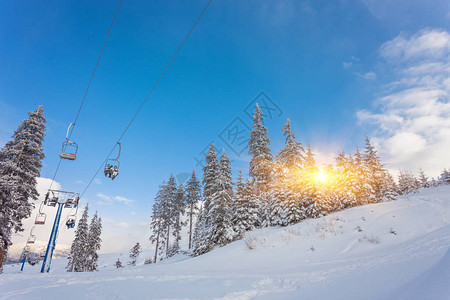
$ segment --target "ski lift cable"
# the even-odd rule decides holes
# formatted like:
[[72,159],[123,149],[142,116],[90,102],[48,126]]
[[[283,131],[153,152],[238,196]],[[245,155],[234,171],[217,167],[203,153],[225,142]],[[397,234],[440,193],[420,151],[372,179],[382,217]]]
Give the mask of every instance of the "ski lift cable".
[[95,74],[100,61],[104,50],[108,39],[117,16],[121,5],[122,4],[122,0],[120,0],[120,1],[115,14],[112,22],[110,26],[109,30],[105,39],[99,56],[95,66],[89,82],[84,95],[73,124],[73,127],[68,136],[69,141],[73,131],[74,127],[76,124],[81,111],[83,106],[89,90]]
[[133,116],[131,120],[115,143],[113,147],[102,163],[97,170],[83,191],[80,195],[80,199],[88,189],[95,178],[103,167],[106,162],[117,146],[121,141],[124,136],[132,124],[143,107],[162,78],[173,61],[189,37],[212,2],[214,0],[209,0],[207,4],[198,18],[187,34],[182,42],[161,74],[145,98],[136,112]]
[[[78,119],[86,98],[91,85],[98,66],[100,61],[107,42],[111,32],[123,0],[120,0],[116,11],[112,22],[109,29],[106,37],[103,44],[102,48],[95,66],[93,71],[89,82],[79,108],[76,115],[74,122],[72,123],[73,125],[72,130],[70,130],[66,136],[66,140],[70,140],[71,134],[72,136],[73,131]],[[52,186],[58,172],[62,159],[61,157],[57,167],[55,171],[49,188],[51,189]]]

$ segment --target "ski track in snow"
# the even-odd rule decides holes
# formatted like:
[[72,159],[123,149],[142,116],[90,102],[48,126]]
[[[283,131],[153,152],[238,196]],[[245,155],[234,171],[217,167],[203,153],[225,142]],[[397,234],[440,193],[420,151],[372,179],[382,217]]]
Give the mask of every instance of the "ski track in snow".
[[[402,293],[398,289],[423,274],[443,257],[450,245],[450,225],[447,218],[450,208],[450,186],[422,190],[419,194],[408,195],[396,201],[362,206],[335,213],[319,219],[308,220],[292,226],[258,229],[248,234],[258,242],[255,250],[246,249],[244,241],[239,241],[192,259],[180,255],[154,265],[141,265],[117,270],[112,267],[119,254],[105,254],[100,257],[100,266],[108,266],[95,273],[64,273],[67,259],[54,259],[51,274],[38,274],[38,268],[26,266],[26,273],[17,274],[18,265],[5,265],[5,274],[0,275],[0,299],[114,299],[300,299],[393,299]],[[380,242],[369,243],[367,236],[376,237]],[[389,232],[391,227],[396,231],[395,235]],[[361,233],[356,230],[357,226],[362,228]],[[391,291],[397,292],[393,297]],[[142,262],[145,256],[141,255]]]

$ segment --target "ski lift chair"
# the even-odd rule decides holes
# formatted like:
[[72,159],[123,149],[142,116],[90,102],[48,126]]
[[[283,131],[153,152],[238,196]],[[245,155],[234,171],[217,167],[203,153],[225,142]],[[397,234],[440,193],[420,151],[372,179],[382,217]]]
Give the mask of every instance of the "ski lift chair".
[[[117,167],[117,171],[119,171],[120,165],[120,163],[118,159],[120,158],[121,148],[121,143],[119,142],[117,143],[119,147],[118,155],[117,157],[113,159],[109,159],[106,161],[104,171],[106,177],[110,171],[113,172],[115,167],[116,169]],[[113,179],[112,174],[112,172],[109,177]],[[108,166],[110,166],[110,170],[109,171]]]
[[64,205],[64,208],[73,208],[77,206],[78,204],[79,198],[78,196],[74,198],[71,198],[67,199]]
[[58,202],[58,197],[54,196],[55,197],[50,198],[48,202],[47,203],[48,206],[55,207]]
[[69,140],[69,135],[70,129],[74,124],[75,123],[70,123],[66,133],[66,140],[62,145],[62,149],[60,154],[60,158],[62,159],[75,160],[77,155],[78,147],[76,143]]
[[36,215],[35,224],[38,225],[44,225],[45,223],[46,218],[46,214],[44,213],[39,213]]
[[30,248],[31,247],[27,246],[25,247],[23,252],[25,253],[29,253],[30,252]]
[[71,229],[75,227],[75,224],[76,218],[70,217],[72,218],[68,218],[66,221],[66,225],[68,229]]
[[27,244],[34,244],[36,239],[36,236],[34,235],[30,235],[27,241]]

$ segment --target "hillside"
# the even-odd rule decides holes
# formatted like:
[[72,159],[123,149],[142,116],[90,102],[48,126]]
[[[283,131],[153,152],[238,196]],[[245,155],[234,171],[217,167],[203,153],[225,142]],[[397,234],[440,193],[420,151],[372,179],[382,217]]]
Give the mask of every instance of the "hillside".
[[441,299],[450,294],[449,278],[450,274],[450,186],[441,186],[401,197],[396,201],[362,206],[335,213],[319,219],[311,219],[292,226],[259,229],[249,233],[246,238],[196,258],[179,255],[155,265],[143,265],[143,260],[150,252],[142,253],[140,266],[116,270],[112,265],[120,256],[123,263],[128,260],[126,254],[105,254],[100,257],[100,272],[71,274],[63,272],[68,259],[60,258],[54,259],[51,273],[43,276],[39,272],[38,267],[27,266],[24,274],[18,274],[18,264],[5,265],[5,274],[1,275],[0,286],[2,299],[27,299],[58,298],[62,295],[68,299],[162,299],[254,299],[423,299],[428,296],[433,299]]

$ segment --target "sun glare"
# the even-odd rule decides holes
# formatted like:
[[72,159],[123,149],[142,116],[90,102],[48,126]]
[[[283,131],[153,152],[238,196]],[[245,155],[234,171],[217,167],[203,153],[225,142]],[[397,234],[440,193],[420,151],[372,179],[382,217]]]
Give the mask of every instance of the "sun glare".
[[329,177],[327,173],[322,169],[321,169],[315,174],[314,178],[316,182],[322,184],[326,183],[329,179]]

